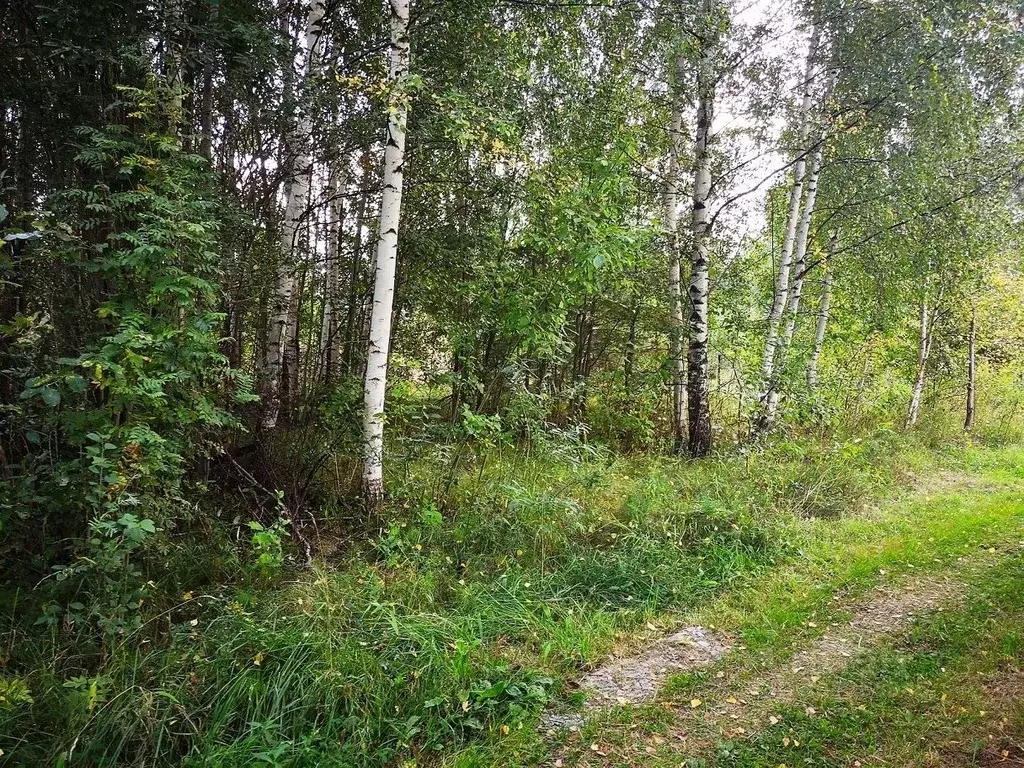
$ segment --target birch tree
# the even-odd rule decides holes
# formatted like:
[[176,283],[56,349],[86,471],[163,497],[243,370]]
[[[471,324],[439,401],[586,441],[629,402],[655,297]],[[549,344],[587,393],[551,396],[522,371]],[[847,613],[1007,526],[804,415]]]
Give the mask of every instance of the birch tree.
[[972,308],[968,337],[968,368],[966,402],[964,430],[969,432],[973,428],[975,416],[976,384],[976,332],[977,324],[976,311]]
[[301,81],[297,90],[299,117],[285,135],[285,156],[290,169],[284,184],[285,211],[280,230],[281,257],[275,275],[275,286],[271,304],[269,328],[265,352],[262,388],[264,429],[273,429],[277,424],[282,406],[282,389],[285,384],[296,380],[295,346],[298,320],[298,307],[296,290],[297,246],[303,220],[307,213],[312,167],[311,149],[312,131],[312,117],[307,84],[321,55],[323,43],[322,25],[325,9],[324,0],[315,0],[308,5],[305,33],[305,53]]
[[680,55],[677,60],[673,108],[669,129],[670,146],[665,175],[663,202],[663,237],[665,253],[669,266],[670,326],[670,347],[672,374],[674,451],[678,454],[683,451],[686,440],[685,410],[686,406],[686,366],[682,348],[685,325],[682,297],[682,282],[678,228],[679,221],[681,156],[683,151],[683,118],[684,100],[681,92],[685,63],[684,57]]
[[365,503],[372,508],[383,500],[384,410],[402,197],[407,118],[409,109],[408,82],[410,47],[408,32],[410,0],[390,0],[391,32],[389,79],[391,88],[383,173],[383,184],[376,255],[373,299],[364,386],[363,434],[364,438],[362,488]]
[[830,317],[831,293],[833,277],[831,260],[833,255],[838,247],[839,237],[839,232],[837,229],[831,236],[827,254],[823,257],[822,268],[823,273],[822,284],[813,345],[806,369],[806,379],[808,390],[812,391],[817,388],[818,380],[818,368],[824,344],[828,324]]
[[776,417],[781,397],[786,358],[794,335],[802,298],[804,284],[808,269],[807,254],[811,224],[816,203],[817,190],[823,155],[823,147],[820,142],[811,161],[811,170],[807,180],[807,193],[796,237],[794,264],[794,278],[790,293],[784,330],[776,348],[776,359],[762,403],[762,411],[759,415],[755,432],[763,432],[770,428]]
[[919,417],[921,402],[926,382],[927,369],[932,347],[936,313],[936,309],[930,307],[928,296],[926,292],[921,299],[920,306],[918,352],[915,370],[915,379],[905,425],[908,429],[916,425]]
[[796,118],[798,141],[786,221],[778,269],[773,291],[773,301],[769,311],[761,374],[763,385],[762,403],[766,402],[771,380],[774,373],[780,326],[789,296],[792,261],[803,196],[808,152],[807,144],[810,133],[809,115],[813,101],[813,86],[820,42],[820,27],[816,24],[812,31],[802,85],[802,97]]
[[690,275],[688,293],[690,303],[687,384],[687,397],[689,424],[689,454],[694,457],[705,457],[712,449],[712,432],[708,362],[709,322],[711,212],[709,206],[712,189],[712,162],[711,143],[716,91],[719,78],[722,28],[727,21],[727,8],[718,0],[701,0],[702,31],[698,40],[699,55],[696,67],[697,104],[695,126],[692,206],[690,220]]

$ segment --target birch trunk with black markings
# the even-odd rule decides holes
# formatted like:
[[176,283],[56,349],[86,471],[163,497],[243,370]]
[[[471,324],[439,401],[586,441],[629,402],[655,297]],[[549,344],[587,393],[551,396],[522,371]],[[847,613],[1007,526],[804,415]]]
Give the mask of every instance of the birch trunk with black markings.
[[410,57],[410,46],[408,34],[410,0],[390,0],[391,24],[391,45],[389,78],[391,89],[383,174],[383,187],[375,268],[374,290],[364,387],[364,409],[363,420],[364,452],[362,482],[363,499],[368,508],[376,507],[384,498],[383,470],[385,393],[392,320],[399,230],[403,187],[403,171],[408,111],[407,81]]

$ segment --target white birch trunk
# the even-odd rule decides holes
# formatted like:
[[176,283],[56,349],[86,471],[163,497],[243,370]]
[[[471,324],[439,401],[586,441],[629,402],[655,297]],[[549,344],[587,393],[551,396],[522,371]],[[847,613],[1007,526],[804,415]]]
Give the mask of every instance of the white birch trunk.
[[810,129],[809,113],[813,102],[812,85],[820,40],[820,28],[815,25],[811,38],[805,69],[803,96],[797,118],[798,122],[799,149],[794,165],[792,186],[790,190],[788,211],[777,275],[773,292],[773,301],[768,317],[768,323],[761,371],[763,391],[762,402],[765,400],[774,370],[781,322],[789,295],[792,260],[798,225],[806,171],[806,146]]
[[673,101],[673,109],[669,131],[670,146],[665,178],[663,238],[669,269],[670,319],[670,352],[672,360],[673,426],[676,454],[681,453],[685,442],[686,368],[682,346],[685,324],[682,299],[682,284],[678,227],[681,186],[680,179],[680,159],[682,155],[683,102],[681,88],[684,60],[680,55],[677,66],[676,94]]
[[823,349],[827,327],[830,317],[830,310],[832,279],[831,258],[838,247],[838,231],[831,236],[828,254],[823,261],[823,276],[820,301],[812,352],[807,365],[806,378],[808,389],[812,391],[817,388],[818,380],[818,367]]
[[934,323],[934,311],[929,310],[927,295],[921,301],[920,330],[915,380],[905,426],[910,428],[916,425],[919,415],[921,402],[926,382],[926,372],[931,348]]
[[695,125],[693,191],[691,215],[690,274],[688,293],[690,303],[687,381],[687,395],[689,436],[688,449],[691,456],[702,457],[710,453],[712,446],[708,359],[709,324],[708,320],[711,217],[709,205],[712,186],[712,158],[710,150],[717,80],[718,57],[720,48],[719,25],[713,15],[725,11],[718,0],[702,0],[701,11],[704,16],[704,36],[701,40],[701,54],[697,66],[697,107]]
[[968,373],[966,407],[964,430],[969,431],[973,428],[975,416],[976,384],[976,313],[972,310],[968,342]]
[[768,386],[764,402],[764,410],[761,426],[762,430],[770,429],[775,420],[781,398],[783,378],[788,353],[794,335],[800,307],[807,268],[806,257],[809,240],[810,228],[816,203],[816,197],[824,149],[819,145],[812,160],[810,173],[807,180],[807,194],[796,238],[794,262],[794,279],[791,287],[784,330],[776,351],[776,362]]
[[[281,228],[281,258],[276,271],[263,375],[263,427],[269,429],[276,427],[282,406],[283,383],[295,380],[294,338],[298,324],[295,290],[297,261],[295,251],[303,220],[307,212],[311,179],[311,150],[312,116],[307,104],[300,104],[299,117],[294,127],[285,138],[286,162],[290,162],[290,172],[285,181],[285,213]],[[308,7],[305,41],[306,51],[302,82],[299,92],[303,99],[306,95],[305,84],[319,59],[323,46],[322,23],[324,15],[324,0],[314,0]]]
[[376,254],[374,291],[364,388],[364,458],[362,487],[365,503],[371,508],[383,500],[383,453],[385,396],[402,196],[404,155],[408,112],[407,78],[410,58],[410,47],[408,33],[410,0],[390,0],[391,30],[391,46],[389,79],[392,91],[389,103],[389,114],[385,152],[378,242]]

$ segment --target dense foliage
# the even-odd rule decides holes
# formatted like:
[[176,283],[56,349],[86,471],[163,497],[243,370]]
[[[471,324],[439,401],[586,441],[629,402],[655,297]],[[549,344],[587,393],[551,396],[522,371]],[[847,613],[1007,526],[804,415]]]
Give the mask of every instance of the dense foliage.
[[[1014,3],[989,0],[795,0],[775,6],[718,0],[413,2],[349,0],[12,0],[0,8],[0,553],[5,638],[0,654],[0,745],[14,765],[372,765],[407,759],[428,762],[509,728],[527,728],[565,674],[606,648],[617,630],[663,610],[694,605],[736,579],[794,556],[786,529],[795,518],[840,516],[893,478],[901,452],[965,439],[1005,443],[1024,438],[1024,278],[1021,255],[1024,160],[1024,28]],[[383,464],[384,504],[366,483],[373,460]],[[373,457],[371,430],[384,431],[383,453]],[[376,354],[388,377],[366,372]]]

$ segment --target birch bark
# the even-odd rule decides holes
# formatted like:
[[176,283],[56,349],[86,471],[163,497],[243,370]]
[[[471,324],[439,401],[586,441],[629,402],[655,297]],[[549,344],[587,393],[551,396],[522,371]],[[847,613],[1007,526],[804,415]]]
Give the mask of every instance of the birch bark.
[[783,377],[788,353],[795,331],[807,269],[806,255],[809,242],[810,227],[816,203],[816,197],[824,149],[820,145],[815,151],[807,181],[807,194],[796,238],[794,262],[794,277],[788,302],[786,323],[776,350],[776,359],[763,401],[763,409],[755,432],[763,432],[771,428],[777,415],[782,392]]
[[976,379],[976,313],[972,310],[968,341],[968,373],[966,407],[964,430],[969,431],[973,428],[975,417]]
[[807,385],[809,390],[816,389],[818,382],[818,367],[823,349],[827,328],[830,317],[832,278],[831,258],[838,246],[839,232],[835,231],[830,240],[829,251],[823,262],[823,276],[820,301],[812,352],[807,365],[806,374]]
[[811,37],[806,63],[802,99],[797,118],[799,139],[797,156],[794,165],[792,186],[790,190],[788,211],[777,275],[773,292],[773,301],[768,317],[768,322],[761,373],[765,395],[761,396],[763,403],[766,399],[767,391],[774,373],[780,326],[789,296],[792,260],[803,195],[806,170],[806,146],[810,131],[809,113],[813,102],[812,86],[820,41],[820,28],[815,24]]
[[[285,154],[291,170],[285,180],[285,213],[280,236],[281,258],[275,274],[275,283],[264,363],[262,390],[264,428],[271,429],[276,426],[282,409],[282,390],[289,383],[297,380],[295,368],[297,360],[291,350],[298,325],[298,305],[295,294],[297,261],[295,254],[300,229],[307,212],[311,175],[311,152],[312,116],[307,104],[300,104],[298,120],[285,136]],[[323,46],[322,24],[324,13],[324,0],[315,0],[308,6],[305,39],[306,51],[300,95],[300,103],[309,95],[305,86],[319,59]]]
[[909,429],[916,425],[919,417],[920,407],[926,381],[926,372],[932,344],[934,321],[934,310],[930,311],[927,296],[921,300],[920,330],[915,380],[905,426]]
[[392,90],[390,100],[383,174],[383,188],[375,268],[374,290],[364,387],[364,413],[363,417],[364,453],[362,487],[365,504],[371,508],[380,503],[384,496],[383,473],[383,453],[385,392],[393,308],[399,227],[402,197],[404,156],[408,110],[407,80],[410,56],[410,46],[408,34],[410,0],[390,0],[391,30],[391,45],[389,79]]
[[709,207],[712,185],[712,159],[710,147],[718,73],[720,40],[719,24],[715,16],[725,10],[719,0],[702,0],[701,11],[704,16],[704,29],[699,60],[697,64],[697,104],[694,149],[693,193],[691,214],[690,273],[688,293],[690,303],[687,384],[687,398],[689,425],[688,451],[692,457],[702,457],[710,453],[712,446],[708,360],[709,327],[708,322],[710,248],[710,228],[711,220]]
[[684,59],[681,55],[677,61],[676,93],[673,100],[673,109],[669,131],[670,147],[665,177],[663,235],[665,253],[669,267],[670,323],[670,349],[672,370],[674,452],[682,453],[686,440],[685,412],[686,404],[686,367],[682,348],[685,325],[682,297],[682,284],[678,228],[680,196],[681,192],[680,167],[683,148],[683,115],[684,101],[681,93]]

